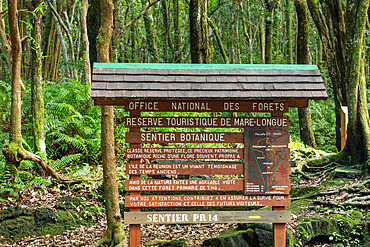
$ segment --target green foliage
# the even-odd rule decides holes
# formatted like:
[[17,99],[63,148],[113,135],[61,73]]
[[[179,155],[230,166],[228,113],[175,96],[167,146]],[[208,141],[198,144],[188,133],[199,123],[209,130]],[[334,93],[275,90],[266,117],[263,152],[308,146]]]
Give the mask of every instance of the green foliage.
[[[310,101],[312,123],[317,144],[318,144],[318,149],[322,150],[326,152],[337,152],[335,145],[335,124],[334,99],[330,98],[326,101]],[[300,141],[298,112],[297,108],[289,108],[289,118],[290,124],[289,131],[291,134],[292,141]]]

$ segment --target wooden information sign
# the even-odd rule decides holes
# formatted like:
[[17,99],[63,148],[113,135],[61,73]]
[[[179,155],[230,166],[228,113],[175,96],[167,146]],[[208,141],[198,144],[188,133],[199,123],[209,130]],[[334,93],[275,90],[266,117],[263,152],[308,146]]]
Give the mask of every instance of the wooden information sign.
[[125,117],[125,127],[171,127],[176,126],[184,128],[184,127],[195,128],[235,128],[258,127],[284,127],[288,125],[289,119],[285,117],[276,118],[264,117],[199,117]]
[[262,206],[290,206],[290,196],[286,195],[250,195],[246,196],[240,195],[167,195],[169,196],[164,195],[162,196],[125,196],[125,205],[129,207],[203,207],[207,206],[220,207],[233,207]]
[[195,101],[191,100],[184,101],[174,100],[162,101],[164,100],[152,101],[147,101],[124,101],[122,102],[125,107],[126,111],[156,112],[288,112],[288,104],[284,101],[220,101],[214,100],[210,101],[200,100]]
[[239,148],[146,148],[136,149],[126,148],[126,158],[129,159],[198,159],[209,159],[230,160],[243,159],[243,149]]
[[126,180],[125,187],[126,191],[242,191],[244,188],[244,181],[241,179],[208,179],[204,180],[196,179],[156,179],[154,180]]
[[189,164],[126,164],[126,174],[137,175],[191,175],[240,175],[244,174],[244,164],[208,164],[193,164],[187,163]]
[[286,211],[280,211],[276,212],[268,211],[254,211],[250,212],[246,211],[211,211],[213,212],[202,211],[198,212],[194,211],[186,211],[172,212],[165,211],[161,212],[124,213],[125,223],[132,224],[188,224],[211,223],[257,223],[255,222],[264,223],[284,223],[290,220],[290,212]]
[[289,194],[290,188],[290,183],[289,179],[290,169],[289,160],[290,154],[288,146],[289,139],[288,126],[276,128],[266,128],[262,127],[258,128],[246,128],[245,131],[245,167],[245,193],[254,194],[262,194],[266,193],[273,194]]
[[126,142],[131,143],[243,143],[244,139],[243,133],[227,132],[126,132]]

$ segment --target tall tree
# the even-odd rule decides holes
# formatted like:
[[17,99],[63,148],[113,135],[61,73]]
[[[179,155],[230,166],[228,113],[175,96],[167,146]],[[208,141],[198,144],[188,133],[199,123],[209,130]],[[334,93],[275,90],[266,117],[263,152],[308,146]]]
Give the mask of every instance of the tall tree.
[[154,25],[152,10],[148,7],[150,3],[148,0],[142,0],[142,8],[143,10],[148,9],[144,14],[144,20],[146,32],[146,40],[148,47],[149,58],[149,62],[154,63],[158,63],[159,61],[158,49],[157,44],[157,40]]
[[[310,18],[307,0],[294,0],[295,5],[298,19],[298,24],[297,47],[297,64],[310,64],[309,49],[309,26]],[[317,148],[315,137],[313,132],[310,107],[309,104],[307,108],[298,108],[299,123],[300,129],[300,136],[303,143],[307,145],[312,147]]]
[[189,7],[190,31],[190,41],[191,59],[192,63],[210,63],[211,57],[210,58],[209,42],[207,20],[207,0],[190,0]]
[[43,4],[43,0],[32,0],[30,8],[33,10],[33,17],[31,20],[32,24],[31,37],[31,75],[32,79],[31,86],[32,115],[33,123],[33,127],[34,143],[35,151],[42,153],[46,158],[45,132],[44,129],[44,110],[45,112],[42,86],[43,82],[42,63],[41,37],[42,33],[42,28]]
[[[107,244],[111,246],[128,246],[126,236],[123,227],[119,206],[119,200],[118,187],[116,179],[116,164],[115,149],[114,126],[114,117],[113,106],[101,106],[101,142],[103,171],[103,182],[105,198],[105,204],[107,220],[107,229],[103,237],[96,243],[92,246],[100,246],[104,244]],[[101,24],[99,29],[99,33],[96,39],[97,57],[97,61],[105,63],[110,62],[109,49],[113,31],[113,17],[114,5],[112,0],[100,0],[100,5],[101,15],[100,13]]]
[[275,0],[265,0],[266,10],[267,8],[267,13],[265,13],[265,63],[267,64],[271,64],[272,62],[272,44],[273,36],[272,38],[273,20],[273,16],[275,7],[279,1]]
[[[322,42],[328,65],[329,74],[332,80],[336,105],[336,116],[338,125],[338,117],[340,122],[340,116],[337,115],[341,105],[348,105],[349,120],[347,131],[347,141],[346,146],[341,153],[342,157],[350,157],[352,164],[362,164],[366,162],[366,168],[370,171],[370,136],[369,115],[367,111],[366,92],[365,67],[364,57],[365,53],[365,27],[370,0],[357,1],[359,0],[337,1],[324,0],[319,2],[312,0],[308,0],[308,5],[312,16],[320,35]],[[336,137],[340,139],[340,135]]]
[[82,55],[82,60],[84,64],[84,68],[85,80],[87,85],[91,85],[91,71],[90,62],[89,47],[89,43],[87,31],[87,14],[89,6],[89,4],[88,0],[82,0],[81,2],[80,15],[81,37],[82,45],[82,51],[81,49]]

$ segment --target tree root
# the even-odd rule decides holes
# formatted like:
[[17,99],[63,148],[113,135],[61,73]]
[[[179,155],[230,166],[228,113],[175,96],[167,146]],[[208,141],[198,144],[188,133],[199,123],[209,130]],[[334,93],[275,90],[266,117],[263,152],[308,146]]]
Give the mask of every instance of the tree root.
[[[315,194],[304,197],[301,197],[291,198],[291,201],[294,201],[304,199],[315,198],[321,196],[332,195],[341,193],[343,191],[348,191],[352,193],[355,193],[366,194],[370,193],[369,191],[362,191],[362,187],[366,185],[368,183],[370,183],[370,179],[369,179],[367,180],[366,180],[348,187],[343,187],[333,191],[324,192],[320,192]],[[351,195],[346,195],[349,196]]]
[[[32,153],[25,150],[22,146],[15,142],[12,143],[13,151],[10,147],[11,143],[8,143],[4,145],[2,149],[3,153],[6,158],[7,162],[14,164],[17,168],[18,170],[19,168],[20,162],[23,160],[29,160],[35,162],[37,162],[44,171],[45,171],[53,178],[59,183],[63,184],[78,183],[82,181],[81,179],[74,178],[70,179],[66,179],[59,175],[51,166],[47,165],[45,161],[40,157]],[[14,150],[15,148],[16,146],[16,150]]]
[[[113,235],[111,230],[107,229],[107,230],[99,241],[91,245],[90,247],[98,247],[102,246],[106,244],[109,246],[113,247],[128,247],[128,243],[126,238],[123,238],[123,239],[118,236],[113,237],[112,235]],[[118,235],[120,235],[119,233]]]

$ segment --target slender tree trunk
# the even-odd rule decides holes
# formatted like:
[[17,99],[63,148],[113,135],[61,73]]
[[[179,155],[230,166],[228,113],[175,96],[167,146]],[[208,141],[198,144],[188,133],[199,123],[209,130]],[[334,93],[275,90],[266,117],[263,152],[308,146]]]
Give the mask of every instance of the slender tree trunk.
[[211,18],[208,18],[208,23],[211,28],[212,28],[213,32],[214,33],[218,44],[220,49],[221,54],[223,58],[225,64],[229,64],[229,60],[223,45],[220,35],[219,31],[214,24]]
[[[157,63],[159,62],[159,58],[157,44],[156,40],[157,40],[154,27],[154,23],[153,18],[152,11],[153,10],[149,9],[148,10],[144,15],[144,20],[146,31],[146,41],[148,45],[149,59],[150,63]],[[149,0],[142,0],[142,7],[143,11],[149,4]]]
[[180,63],[181,59],[181,44],[182,40],[181,38],[180,19],[180,11],[179,0],[173,0],[174,21],[174,40],[173,59],[173,63]]
[[207,24],[207,0],[190,0],[189,8],[190,30],[191,57],[192,63],[210,63],[210,57],[209,42]]
[[12,62],[11,46],[10,42],[7,37],[6,30],[5,22],[4,21],[3,6],[3,2],[4,1],[0,0],[0,41],[1,49],[6,61],[8,74],[10,77],[11,72]]
[[272,64],[272,34],[273,14],[276,3],[276,1],[274,0],[265,0],[265,1],[267,12],[265,15],[265,63],[268,64]]
[[[113,106],[101,106],[101,113],[102,119],[101,126],[102,136],[101,140],[103,171],[103,182],[105,197],[105,204],[107,219],[107,229],[102,239],[92,246],[100,246],[107,243],[108,245],[117,246],[128,246],[126,236],[123,227],[119,206],[119,200],[118,187],[116,179],[116,164],[115,149],[114,126],[114,117]],[[113,30],[113,16],[114,6],[112,0],[100,0],[101,20],[101,24],[99,30],[99,34],[96,39],[97,55],[97,62],[109,62],[109,46],[111,41]]]
[[42,71],[42,59],[41,42],[41,38],[42,30],[41,32],[42,18],[43,14],[40,10],[36,10],[37,8],[43,2],[40,0],[32,0],[32,8],[34,12],[32,20],[32,27],[31,34],[32,38],[31,43],[31,74],[32,78],[31,89],[31,95],[33,126],[34,143],[35,151],[41,152],[46,158],[45,131],[44,130],[44,103],[42,86],[43,82]]
[[261,58],[261,62],[262,64],[266,64],[266,47],[265,43],[266,44],[265,27],[263,19],[262,19],[260,24],[259,25],[260,43]]
[[292,21],[291,12],[291,1],[289,0],[285,0],[285,21],[286,35],[285,39],[287,40],[286,47],[286,56],[288,64],[292,64],[294,63],[293,58],[293,54],[292,50],[293,50],[292,40],[291,25]]
[[82,0],[81,4],[80,15],[81,36],[82,44],[82,55],[85,78],[86,83],[87,85],[91,85],[91,69],[90,64],[89,47],[89,43],[87,31],[87,14],[89,6],[90,6],[88,0]]
[[[310,17],[308,8],[307,4],[307,0],[294,0],[295,5],[298,18],[298,24],[297,47],[297,64],[309,64],[309,46],[308,48],[309,40],[309,23]],[[312,126],[311,113],[309,103],[307,108],[298,108],[299,121],[300,131],[300,136],[303,143],[307,145],[312,147],[317,148],[317,146]]]

